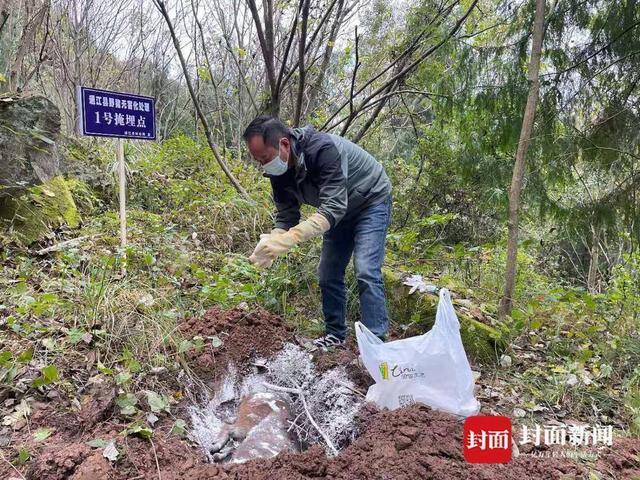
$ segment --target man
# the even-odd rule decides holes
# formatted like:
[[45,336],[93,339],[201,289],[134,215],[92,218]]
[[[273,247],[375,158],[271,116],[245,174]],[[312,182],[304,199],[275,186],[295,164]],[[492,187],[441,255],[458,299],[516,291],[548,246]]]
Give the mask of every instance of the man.
[[[391,216],[391,184],[381,164],[362,148],[339,136],[318,132],[311,126],[298,129],[288,129],[277,117],[259,116],[252,121],[243,134],[251,155],[260,166],[271,182],[276,210],[275,227],[270,234],[263,234],[249,260],[260,266],[269,267],[277,256],[284,254],[296,245],[313,237],[323,234],[323,243],[319,271],[319,281],[325,325],[325,335],[314,341],[314,345],[324,350],[344,344],[347,331],[346,322],[346,309],[345,270],[353,253],[363,322],[375,335],[384,340],[388,329],[388,318],[381,269],[384,258],[385,239]],[[300,222],[300,207],[303,203],[318,207],[318,211]]]

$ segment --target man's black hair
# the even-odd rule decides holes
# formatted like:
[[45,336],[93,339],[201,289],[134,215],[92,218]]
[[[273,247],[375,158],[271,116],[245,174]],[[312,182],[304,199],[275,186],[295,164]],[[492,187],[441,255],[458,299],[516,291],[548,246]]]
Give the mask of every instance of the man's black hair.
[[243,139],[246,141],[255,136],[261,136],[265,144],[277,148],[279,147],[279,140],[284,137],[291,138],[290,130],[279,118],[267,115],[261,115],[257,117],[248,125],[243,134]]

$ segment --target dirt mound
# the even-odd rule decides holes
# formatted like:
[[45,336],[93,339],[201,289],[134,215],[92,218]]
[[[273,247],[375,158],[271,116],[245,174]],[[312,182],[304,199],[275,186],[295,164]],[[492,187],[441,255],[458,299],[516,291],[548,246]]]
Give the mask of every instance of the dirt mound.
[[581,478],[587,471],[575,463],[560,459],[540,458],[522,455],[505,465],[495,465],[469,464],[464,460],[462,450],[462,422],[447,414],[434,411],[426,407],[417,405],[410,408],[373,414],[360,437],[335,458],[327,458],[321,448],[316,446],[300,454],[282,454],[271,460],[256,461],[222,470],[219,466],[200,466],[189,472],[188,477],[194,479],[218,478],[223,479],[250,479],[255,480],[276,478],[297,479],[309,479],[316,478],[339,479],[369,478],[376,479],[405,479],[424,478],[451,479],[468,478],[518,480],[525,478],[553,479],[558,478]]
[[[32,457],[24,474],[27,479],[115,480],[157,478],[159,469],[163,480],[193,479],[256,480],[276,478],[295,479],[348,479],[361,478],[384,479],[442,478],[517,479],[589,478],[587,470],[575,461],[522,454],[506,465],[483,465],[465,463],[462,451],[462,422],[451,415],[434,411],[424,406],[415,405],[407,409],[379,412],[371,407],[364,408],[361,423],[361,435],[336,458],[327,458],[319,444],[300,454],[286,453],[269,460],[259,460],[240,465],[209,465],[201,451],[171,433],[172,420],[164,417],[154,429],[153,442],[120,434],[127,424],[114,418],[85,431],[76,420],[77,431],[62,427],[62,423],[72,422],[72,415],[60,415],[54,422],[49,408],[42,409],[48,418],[35,412],[32,418],[32,429],[55,424],[60,428],[41,447],[27,431],[16,444],[26,446]],[[640,442],[636,439],[616,438],[614,446],[600,452],[597,469],[605,474],[603,478],[637,478],[640,467],[638,460]],[[89,448],[87,442],[98,437],[115,440],[120,456],[117,462],[111,464],[102,455],[102,448]],[[10,478],[16,474],[7,464],[0,464],[0,478]]]
[[51,480],[63,480],[68,478],[73,475],[79,465],[81,465],[89,455],[91,450],[88,446],[82,443],[72,443],[57,448],[52,446],[42,453],[27,474],[27,478],[45,478]]
[[[39,453],[30,446],[33,458],[25,474],[26,479],[114,480],[156,478],[160,475],[165,480],[191,479],[256,480],[276,478],[305,480],[314,479],[412,479],[417,478],[450,479],[467,478],[512,480],[531,479],[569,479],[588,478],[588,469],[571,460],[521,455],[505,465],[465,463],[462,451],[462,422],[454,417],[419,405],[395,411],[376,412],[373,408],[366,408],[362,435],[335,458],[328,458],[319,444],[302,453],[284,453],[272,459],[252,461],[241,465],[216,465],[207,463],[201,451],[169,433],[171,425],[168,421],[154,430],[153,444],[147,440],[117,435],[124,425],[109,424],[110,430],[94,431],[89,434],[54,436]],[[597,470],[606,472],[604,478],[638,478],[640,443],[637,439],[618,438],[612,448],[601,452]],[[109,463],[102,455],[102,449],[90,449],[85,442],[97,436],[116,439],[121,458],[115,463]],[[8,478],[16,473],[0,465],[0,478]]]
[[216,307],[211,309],[202,318],[192,318],[181,324],[180,331],[188,339],[198,336],[206,338],[217,337],[222,343],[218,346],[214,346],[208,341],[203,351],[191,355],[197,372],[202,372],[209,376],[217,374],[230,363],[234,363],[240,368],[256,357],[266,357],[281,349],[284,343],[293,340],[293,329],[285,323],[281,317],[260,309],[250,310],[237,307],[230,310],[226,310]]
[[[76,421],[77,430],[63,429],[53,435],[42,444],[33,440],[33,436],[25,433],[18,443],[26,448],[31,456],[24,475],[27,480],[114,480],[158,478],[158,468],[164,480],[177,480],[185,477],[184,472],[206,463],[206,459],[200,450],[170,432],[173,422],[170,418],[162,418],[154,429],[152,441],[130,436],[124,436],[120,433],[128,427],[127,423],[113,419],[100,425],[89,431],[83,431],[81,424]],[[98,438],[115,442],[119,455],[118,460],[111,464],[103,455],[103,447],[93,448],[87,443]],[[9,478],[16,473],[4,465],[0,464],[0,479]],[[72,415],[62,415],[57,419],[58,424],[74,422]],[[44,422],[39,424],[33,422],[33,427],[52,424],[34,415],[34,420]]]
[[632,438],[620,438],[614,440],[614,445],[606,449],[601,456],[598,463],[598,470],[608,472],[615,478],[620,479],[640,479],[640,440]]
[[[131,420],[122,417],[113,406],[115,391],[112,382],[96,376],[90,380],[85,391],[74,408],[69,399],[46,403],[34,402],[29,427],[16,431],[0,430],[0,439],[7,435],[12,445],[3,452],[5,459],[15,459],[21,447],[29,452],[30,458],[25,466],[18,467],[27,479],[113,480],[159,478],[164,480],[193,479],[288,479],[357,479],[470,478],[506,480],[528,478],[588,478],[587,468],[572,460],[523,454],[504,465],[467,463],[462,456],[462,421],[452,416],[417,405],[401,410],[380,412],[371,406],[364,406],[359,419],[359,437],[336,457],[328,458],[319,444],[302,453],[283,453],[272,459],[251,461],[241,465],[208,463],[201,449],[171,432],[175,419],[163,414],[154,427],[151,441],[123,434],[131,425]],[[180,329],[185,338],[203,337],[206,348],[192,354],[191,363],[202,378],[212,378],[224,373],[228,364],[234,362],[240,371],[255,357],[268,357],[280,350],[285,343],[294,341],[294,333],[281,318],[264,311],[238,308],[228,311],[217,308],[210,310],[204,317],[185,320]],[[600,451],[596,469],[604,474],[602,478],[636,478],[640,470],[640,442],[635,439],[616,438],[614,446]],[[315,356],[317,372],[324,372],[338,365],[346,366],[348,374],[364,393],[372,381],[357,361],[357,348],[352,341],[346,348]],[[103,447],[90,446],[89,442],[99,438],[115,442],[120,456],[114,463],[103,457]],[[0,478],[11,478],[17,473],[8,462],[0,462]],[[54,433],[45,441],[37,441],[32,433],[41,428],[50,428]],[[186,404],[172,408],[172,413],[184,418]]]
[[322,373],[338,366],[344,366],[349,377],[359,389],[366,394],[367,390],[374,382],[366,370],[358,361],[359,354],[357,345],[353,340],[348,340],[344,349],[337,349],[330,352],[316,352],[313,359],[318,371]]

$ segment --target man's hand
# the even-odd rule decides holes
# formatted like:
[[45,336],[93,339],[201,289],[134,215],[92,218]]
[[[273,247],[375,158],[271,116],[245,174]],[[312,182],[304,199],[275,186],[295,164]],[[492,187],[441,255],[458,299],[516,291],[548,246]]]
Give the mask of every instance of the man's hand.
[[275,257],[269,255],[267,250],[264,246],[268,243],[271,236],[286,233],[286,230],[279,228],[275,228],[271,230],[270,234],[261,234],[260,236],[261,240],[260,241],[249,258],[250,261],[256,265],[265,268],[267,268],[271,266]]
[[249,257],[249,261],[255,265],[264,268],[269,268],[272,264],[275,258],[268,255],[266,250],[264,249],[264,245],[273,234],[261,234],[260,239],[253,252]]
[[262,234],[260,242],[257,245],[249,259],[253,263],[261,267],[267,268],[271,266],[276,257],[287,252],[296,245],[294,238],[292,236],[284,234],[272,233],[274,234]]
[[276,257],[288,252],[296,245],[306,240],[315,236],[320,235],[330,228],[330,224],[324,215],[316,213],[294,227],[283,233],[276,233],[275,228],[272,234],[261,234],[260,240],[249,259],[250,261],[258,266],[267,268],[271,266]]

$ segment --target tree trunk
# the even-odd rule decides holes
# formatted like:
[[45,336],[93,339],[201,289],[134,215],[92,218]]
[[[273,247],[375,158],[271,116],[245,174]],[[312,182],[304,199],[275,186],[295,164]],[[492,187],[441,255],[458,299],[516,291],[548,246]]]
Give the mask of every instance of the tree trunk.
[[298,62],[299,72],[299,82],[293,123],[296,128],[300,124],[303,114],[303,105],[305,85],[305,51],[307,36],[307,26],[309,14],[310,0],[304,0],[302,10],[299,43],[299,58]]
[[264,27],[263,27],[255,0],[247,0],[248,5],[250,10],[256,27],[256,31],[265,63],[267,78],[269,86],[270,97],[262,107],[265,111],[274,116],[279,116],[280,100],[280,92],[277,83],[277,79],[275,69],[275,58],[273,32],[273,7],[272,0],[264,0],[263,5]]
[[597,283],[598,277],[599,252],[600,248],[600,241],[597,228],[592,225],[592,240],[589,252],[589,267],[587,281],[587,289],[591,294],[598,293],[598,287]]
[[[25,22],[20,40],[18,43],[18,48],[9,72],[8,87],[10,91],[22,91],[26,86],[26,80],[23,76],[23,66],[25,59],[29,52],[34,46],[35,37],[43,22],[49,7],[49,2],[45,2],[41,5],[37,5],[35,1],[27,3],[25,15]],[[31,16],[31,9],[35,9],[35,13]]]
[[217,162],[229,180],[237,191],[245,198],[250,198],[247,192],[240,184],[229,169],[220,154],[213,138],[210,127],[201,107],[195,92],[178,39],[163,0],[155,0],[156,6],[163,17],[167,25],[183,71],[189,92],[198,116],[202,124],[208,144]]
[[545,0],[536,0],[536,5],[532,45],[528,76],[529,90],[514,166],[509,196],[508,231],[508,238],[504,293],[499,305],[499,318],[502,319],[511,313],[515,283],[517,262],[517,248],[519,228],[519,213],[526,155],[530,144],[539,92],[539,70],[544,31],[544,20]]
[[320,69],[319,70],[317,78],[311,88],[310,96],[308,106],[309,112],[313,113],[316,107],[316,101],[322,89],[326,73],[328,69],[334,47],[342,19],[343,13],[344,0],[339,0],[337,12],[335,19],[332,24],[330,30],[329,38],[325,48]]

